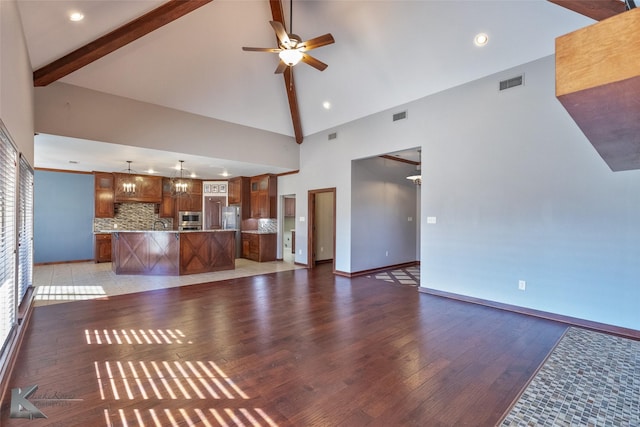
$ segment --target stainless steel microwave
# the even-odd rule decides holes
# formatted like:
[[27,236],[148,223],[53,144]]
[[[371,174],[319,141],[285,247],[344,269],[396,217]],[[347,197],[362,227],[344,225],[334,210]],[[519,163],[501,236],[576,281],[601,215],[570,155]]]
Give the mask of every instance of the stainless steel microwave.
[[202,212],[190,211],[180,211],[178,217],[178,229],[183,231],[192,230],[202,230]]

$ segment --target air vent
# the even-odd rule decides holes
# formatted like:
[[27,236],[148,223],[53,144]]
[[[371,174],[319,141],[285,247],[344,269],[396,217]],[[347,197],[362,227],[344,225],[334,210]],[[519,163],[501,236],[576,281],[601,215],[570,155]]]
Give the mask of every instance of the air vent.
[[402,111],[404,112],[395,113],[393,116],[393,121],[395,121],[402,120],[407,118],[407,111]]
[[508,89],[514,87],[518,86],[523,85],[523,75],[519,75],[521,76],[514,77],[506,80],[500,81],[499,85],[499,89],[500,91]]
[[328,136],[328,140],[333,140],[337,138],[337,134],[335,131],[334,133],[330,133]]

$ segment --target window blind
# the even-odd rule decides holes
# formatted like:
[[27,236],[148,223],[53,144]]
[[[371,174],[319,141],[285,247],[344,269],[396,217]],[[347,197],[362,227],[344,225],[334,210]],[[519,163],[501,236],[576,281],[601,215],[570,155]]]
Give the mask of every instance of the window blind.
[[0,343],[4,345],[15,323],[15,317],[16,305],[15,301],[16,237],[15,223],[16,219],[16,187],[17,165],[17,151],[5,131],[3,126],[0,126]]
[[33,273],[33,189],[34,176],[33,170],[24,156],[20,155],[19,170],[19,203],[18,226],[18,257],[19,261],[18,272],[18,303],[20,303],[28,289],[32,285]]

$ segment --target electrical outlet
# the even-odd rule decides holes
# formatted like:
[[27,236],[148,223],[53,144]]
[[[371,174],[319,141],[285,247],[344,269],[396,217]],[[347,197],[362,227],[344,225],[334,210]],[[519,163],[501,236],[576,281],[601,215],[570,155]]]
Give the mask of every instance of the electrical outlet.
[[385,256],[388,256],[389,254],[389,253],[387,250],[385,253]]
[[519,290],[524,291],[526,290],[526,281],[522,280],[519,280],[518,282],[518,286]]

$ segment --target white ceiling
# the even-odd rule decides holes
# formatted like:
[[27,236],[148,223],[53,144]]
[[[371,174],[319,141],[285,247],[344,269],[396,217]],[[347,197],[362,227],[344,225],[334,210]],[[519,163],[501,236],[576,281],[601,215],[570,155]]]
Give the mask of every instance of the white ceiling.
[[[555,38],[595,21],[544,0],[409,0],[301,0],[293,2],[293,31],[306,40],[330,32],[337,42],[309,53],[330,66],[322,72],[301,63],[294,68],[303,133],[308,135],[334,128],[339,125],[553,53]],[[273,74],[278,61],[276,54],[242,51],[241,46],[276,47],[275,37],[269,22],[271,15],[268,0],[216,0],[64,78],[62,82],[291,136],[293,132],[282,75]],[[162,4],[159,0],[78,0],[72,1],[18,0],[32,66],[35,70]],[[94,151],[90,141],[84,141],[83,150],[75,152],[73,141],[68,151],[60,138],[42,135],[35,140],[35,167],[74,169],[69,160],[77,160],[76,169],[85,170],[84,163],[101,170],[119,170],[126,167],[126,160],[142,163],[150,150],[131,149],[123,150],[122,146],[100,147],[101,157],[83,158]],[[186,159],[195,168],[223,168],[216,159]],[[178,154],[157,152],[158,161],[167,167],[175,165]],[[489,34],[489,44],[481,48],[474,45],[473,38],[479,31]],[[78,23],[69,22],[68,13],[79,9],[86,18]],[[268,172],[264,166],[234,164],[233,175],[242,175],[241,167],[255,168]],[[289,18],[289,1],[283,0],[285,16]],[[100,166],[102,159],[121,164]],[[333,105],[329,111],[322,107],[326,100]],[[108,148],[116,149],[107,156]]]

